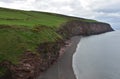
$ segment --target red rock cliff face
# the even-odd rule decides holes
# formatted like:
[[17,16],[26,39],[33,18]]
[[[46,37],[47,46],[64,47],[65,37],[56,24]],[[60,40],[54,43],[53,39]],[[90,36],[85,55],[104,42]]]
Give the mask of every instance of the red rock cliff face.
[[62,26],[58,31],[58,33],[62,35],[62,36],[69,37],[77,35],[86,35],[84,36],[91,35],[98,34],[106,32],[113,31],[113,30],[110,25],[106,23],[94,22],[83,22],[75,20],[73,21],[68,22],[63,25]]

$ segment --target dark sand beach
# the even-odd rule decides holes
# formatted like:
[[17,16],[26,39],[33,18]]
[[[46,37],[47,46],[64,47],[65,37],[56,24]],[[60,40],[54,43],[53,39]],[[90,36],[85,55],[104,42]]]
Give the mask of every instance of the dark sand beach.
[[66,48],[65,53],[59,58],[57,62],[52,65],[49,69],[41,74],[37,79],[76,79],[73,71],[72,64],[72,57],[74,53],[76,50],[77,45],[79,42],[81,37],[79,36],[74,36],[76,37],[72,37],[71,40],[71,45],[67,47]]

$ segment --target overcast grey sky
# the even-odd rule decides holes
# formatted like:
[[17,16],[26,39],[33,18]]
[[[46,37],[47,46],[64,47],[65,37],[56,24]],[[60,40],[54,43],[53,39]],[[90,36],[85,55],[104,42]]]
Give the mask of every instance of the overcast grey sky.
[[0,0],[0,7],[4,7],[18,9],[28,10],[32,10],[43,11],[52,12],[68,15],[72,15],[74,16],[87,18],[94,19],[101,21],[107,22],[111,24],[113,28],[118,29],[120,29],[120,0]]

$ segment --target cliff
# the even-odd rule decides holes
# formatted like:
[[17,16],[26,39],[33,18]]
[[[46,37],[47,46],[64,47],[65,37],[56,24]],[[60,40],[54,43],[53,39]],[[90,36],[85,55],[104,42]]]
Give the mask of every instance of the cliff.
[[66,40],[74,36],[79,35],[86,35],[84,36],[98,34],[106,32],[113,31],[113,30],[110,26],[109,24],[103,23],[92,23],[76,21],[71,21],[69,22],[68,22],[61,26],[62,27],[58,29],[57,32],[65,38],[63,40],[59,40],[56,42],[49,42],[43,43],[38,46],[38,52],[39,52],[41,56],[34,54],[32,54],[32,53],[28,51],[26,55],[25,53],[24,56],[21,61],[21,64],[17,65],[13,65],[10,67],[10,71],[12,76],[12,79],[33,79],[48,68],[49,68],[49,66],[55,62],[59,56],[60,47],[61,49],[65,44],[65,40]]
[[62,15],[51,13],[40,12],[30,11],[15,10],[11,9],[0,8],[0,43],[1,41],[0,48],[0,79],[35,79],[35,77],[39,75],[44,71],[50,67],[55,61],[57,61],[59,54],[66,44],[67,44],[66,41],[67,40],[72,37],[78,35],[82,35],[84,36],[98,34],[106,32],[113,31],[109,24],[105,23],[101,23],[94,20],[90,20],[86,19],[73,17]]
[[111,31],[113,31],[113,30],[109,24],[100,22],[91,22],[93,23],[89,22],[84,22],[77,20],[72,20],[74,21],[70,21],[61,26],[59,30],[57,32],[61,35],[65,37],[69,37],[68,38],[72,36],[79,35],[81,35],[85,36],[99,34]]

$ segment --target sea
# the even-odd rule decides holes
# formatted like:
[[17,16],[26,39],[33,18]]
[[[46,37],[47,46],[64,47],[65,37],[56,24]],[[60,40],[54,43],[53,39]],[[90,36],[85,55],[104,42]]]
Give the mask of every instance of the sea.
[[120,31],[112,31],[114,32],[109,32],[102,34],[96,35],[85,37],[82,38],[79,43],[77,47],[76,51],[73,56],[73,66],[72,64],[74,72],[74,73],[77,79],[120,79]]

